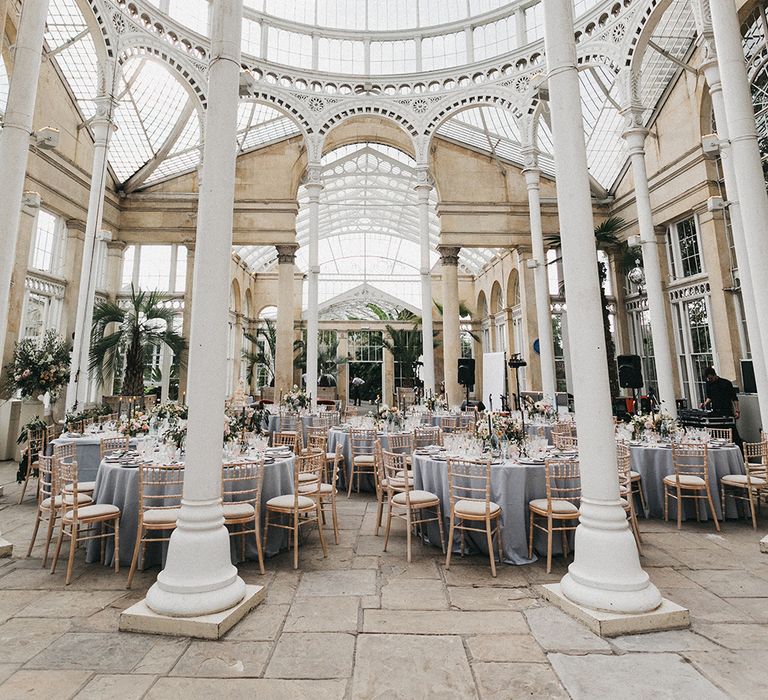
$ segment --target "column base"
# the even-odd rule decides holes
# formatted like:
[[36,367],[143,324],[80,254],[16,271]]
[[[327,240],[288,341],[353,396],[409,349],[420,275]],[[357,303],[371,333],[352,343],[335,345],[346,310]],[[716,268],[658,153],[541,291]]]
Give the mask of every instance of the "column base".
[[768,535],[767,535],[760,540],[760,552],[763,553],[768,554]]
[[4,539],[0,536],[0,558],[3,558],[12,556],[13,548],[13,544]]
[[542,585],[542,590],[545,599],[584,624],[593,632],[602,637],[608,637],[688,628],[690,624],[689,611],[667,599],[662,599],[661,605],[649,612],[637,613],[615,613],[588,608],[573,602],[563,594],[560,583]]
[[119,619],[119,631],[186,637],[215,640],[219,639],[265,599],[267,591],[266,586],[254,585],[245,585],[245,597],[235,606],[217,613],[190,617],[173,617],[159,614],[150,609],[144,599],[122,612]]

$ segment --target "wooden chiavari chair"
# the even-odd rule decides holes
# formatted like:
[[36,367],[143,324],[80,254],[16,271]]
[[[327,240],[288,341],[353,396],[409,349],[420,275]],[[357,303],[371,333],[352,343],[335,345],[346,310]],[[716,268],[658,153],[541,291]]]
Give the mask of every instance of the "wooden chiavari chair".
[[553,446],[559,450],[566,452],[576,452],[578,449],[578,438],[574,436],[557,433],[553,433],[552,436]]
[[222,468],[222,491],[224,523],[230,531],[230,537],[240,537],[240,559],[245,560],[246,535],[253,534],[255,538],[260,574],[265,574],[264,560],[261,537],[260,519],[261,499],[264,471],[264,461],[254,461],[225,463]]
[[452,433],[458,431],[460,427],[460,418],[457,416],[446,416],[441,419],[440,424],[443,433]]
[[[38,494],[38,504],[34,529],[31,541],[26,556],[31,556],[40,525],[45,520],[47,528],[42,568],[46,568],[50,545],[52,541],[54,529],[60,513],[60,509],[65,500],[71,505],[74,499],[71,494],[62,494],[59,484],[57,461],[53,456],[41,456],[39,462],[39,474],[40,486]],[[84,506],[92,503],[92,498],[88,495],[78,491],[78,497],[79,505]]]
[[711,439],[716,440],[724,440],[731,445],[733,442],[733,428],[723,428],[707,427],[706,429],[709,434]]
[[418,449],[435,445],[442,445],[442,432],[439,426],[422,426],[414,427],[414,449]]
[[287,446],[296,454],[300,453],[300,444],[298,435],[294,432],[283,433],[282,431],[273,433],[272,438],[272,447]]
[[282,434],[294,433],[297,437],[297,445],[296,452],[300,451],[303,447],[303,422],[300,416],[292,414],[281,412],[279,416],[279,432]]
[[[533,556],[534,528],[547,532],[547,573],[551,572],[553,532],[560,531],[564,557],[569,555],[567,532],[575,530],[578,524],[581,489],[579,463],[575,460],[547,460],[545,464],[546,497],[529,501],[529,559]],[[536,516],[546,519],[546,527],[536,522]],[[556,526],[556,522],[562,523]]]
[[[491,469],[490,458],[483,460],[465,460],[449,458],[447,467],[450,499],[450,526],[445,568],[449,570],[455,533],[459,529],[461,536],[461,553],[463,557],[465,546],[465,532],[483,533],[486,537],[492,576],[496,578],[496,568],[493,539],[496,534],[499,553],[499,560],[503,562],[503,547],[500,523],[502,508],[491,500]],[[482,527],[474,526],[475,523],[483,523]]]
[[753,528],[757,530],[757,520],[756,505],[759,510],[760,499],[768,493],[768,441],[764,440],[758,443],[743,443],[745,474],[732,474],[721,477],[721,502],[724,518],[727,497],[731,496],[737,501],[748,502]]
[[64,427],[60,424],[51,424],[46,429],[46,446],[51,444],[50,443],[54,440],[60,437]]
[[[138,466],[139,486],[139,501],[137,535],[126,588],[131,588],[134,575],[139,564],[144,562],[147,544],[151,542],[163,542],[169,540],[181,509],[181,502],[183,489],[184,469],[183,465],[160,465],[149,463],[143,463]],[[116,549],[116,557],[120,556]]]
[[360,477],[363,475],[369,475],[376,478],[376,470],[374,449],[374,445],[377,439],[377,434],[376,430],[361,429],[350,429],[349,436],[352,459],[352,466],[349,480],[347,497],[350,497],[355,477],[357,477],[358,493],[360,489]]
[[629,519],[631,528],[637,544],[638,550],[642,556],[642,541],[637,521],[631,475],[631,456],[629,448],[625,443],[617,443],[617,462],[621,501]]
[[677,525],[680,530],[682,526],[682,515],[684,500],[689,499],[695,503],[697,520],[700,520],[699,501],[706,501],[712,514],[716,529],[719,533],[720,528],[711,493],[710,484],[708,449],[707,445],[691,444],[673,444],[672,449],[674,473],[663,478],[664,496],[664,520],[668,520],[669,497],[675,499],[677,504]]
[[28,484],[31,478],[38,478],[38,484],[35,493],[36,499],[40,488],[39,480],[37,473],[39,470],[39,458],[45,453],[46,445],[46,429],[30,430],[28,432],[26,444],[22,453],[22,459],[26,459],[26,472],[21,491],[18,503],[21,504],[24,498]]
[[100,460],[103,460],[107,455],[117,451],[126,451],[130,449],[130,437],[126,435],[124,436],[119,436],[103,438],[100,439]]
[[[317,484],[321,482],[324,454],[319,452],[296,455],[294,465],[294,493],[275,497],[267,501],[266,519],[264,533],[264,540],[266,544],[270,526],[289,530],[293,540],[293,569],[298,569],[299,530],[301,526],[317,524],[319,535],[324,557],[327,557],[327,547],[325,542],[321,520],[322,515],[320,501],[302,494],[300,490],[310,484]],[[290,522],[286,524],[280,523],[279,518],[284,515],[290,516]],[[272,522],[270,515],[278,515],[278,520]]]
[[[437,521],[440,533],[441,547],[445,553],[445,544],[441,509],[439,497],[431,492],[412,489],[412,479],[399,476],[407,472],[407,465],[405,459],[406,454],[387,451],[382,451],[384,472],[388,507],[385,535],[384,551],[386,552],[391,528],[392,517],[403,519],[406,524],[406,557],[409,564],[412,559],[412,534],[414,526],[430,522]],[[433,517],[426,516],[424,512],[433,509],[435,513]]]
[[[121,513],[119,507],[109,504],[91,504],[81,505],[78,490],[78,462],[62,460],[55,467],[58,474],[58,483],[70,485],[71,498],[63,497],[60,508],[60,529],[52,565],[51,574],[55,572],[64,537],[69,537],[70,545],[65,585],[69,585],[72,575],[75,551],[79,543],[92,540],[101,540],[101,559],[104,560],[104,546],[106,538],[113,537],[115,554],[114,561],[115,572],[119,574],[119,525]],[[112,532],[104,531],[107,527],[111,528]]]
[[323,472],[323,481],[316,484],[312,483],[302,484],[300,494],[317,500],[320,506],[322,525],[326,523],[325,513],[329,504],[331,515],[335,544],[339,545],[339,531],[336,501],[337,497],[337,489],[336,484],[339,467],[344,461],[342,445],[337,444],[330,472],[330,482],[326,473],[327,461],[324,465]]

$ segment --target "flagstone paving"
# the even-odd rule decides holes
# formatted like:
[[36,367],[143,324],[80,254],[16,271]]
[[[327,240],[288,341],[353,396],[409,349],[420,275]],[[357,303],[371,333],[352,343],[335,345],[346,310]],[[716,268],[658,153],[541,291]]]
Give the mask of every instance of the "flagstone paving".
[[53,576],[41,568],[42,547],[36,547],[31,558],[25,559],[36,509],[31,499],[19,506],[14,464],[1,462],[0,533],[14,544],[14,558],[0,560],[0,697],[61,699],[270,698],[539,698],[635,697],[640,698],[755,698],[764,694],[764,670],[768,657],[768,555],[760,555],[758,541],[767,533],[768,517],[755,533],[746,522],[727,521],[719,535],[708,524],[687,523],[679,533],[673,523],[640,520],[645,539],[644,567],[666,597],[691,609],[691,629],[603,640],[544,601],[538,585],[561,578],[566,564],[557,558],[551,575],[541,563],[521,567],[501,566],[494,581],[484,557],[457,557],[448,572],[438,549],[414,545],[413,563],[406,564],[403,527],[394,528],[388,553],[383,553],[383,538],[373,536],[375,504],[369,495],[339,499],[342,539],[324,561],[315,532],[300,548],[300,571],[294,572],[287,554],[268,559],[266,577],[251,562],[239,567],[245,581],[268,585],[267,600],[218,642],[118,633],[119,612],[140,599],[156,577],[156,570],[138,574],[132,591],[124,590],[126,575],[98,565],[86,565],[80,552],[71,586],[64,587],[64,566]]

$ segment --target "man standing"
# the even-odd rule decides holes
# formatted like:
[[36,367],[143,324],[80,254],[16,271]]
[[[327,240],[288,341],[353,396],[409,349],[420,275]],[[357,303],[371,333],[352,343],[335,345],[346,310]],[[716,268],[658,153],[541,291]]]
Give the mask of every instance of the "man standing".
[[736,389],[730,381],[719,377],[713,367],[707,367],[705,371],[706,389],[706,398],[701,407],[711,409],[715,415],[734,419],[733,432],[734,443],[741,445],[741,440],[735,425],[735,421],[740,415],[739,403]]
[[351,382],[352,390],[351,392],[353,401],[353,405],[357,406],[361,406],[361,388],[365,383],[363,379],[356,375]]

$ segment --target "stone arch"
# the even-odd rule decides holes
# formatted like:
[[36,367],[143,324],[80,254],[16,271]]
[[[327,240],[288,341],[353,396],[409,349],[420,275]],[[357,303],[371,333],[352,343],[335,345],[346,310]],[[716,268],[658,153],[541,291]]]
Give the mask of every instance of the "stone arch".
[[651,0],[636,19],[632,36],[629,43],[624,60],[624,68],[629,70],[632,76],[638,75],[649,42],[653,32],[666,11],[674,0]]
[[345,105],[325,118],[317,130],[319,136],[325,136],[333,128],[344,121],[357,116],[377,116],[391,120],[400,126],[415,140],[419,134],[418,129],[413,123],[409,115],[392,104],[384,102],[378,103],[354,104]]
[[237,315],[241,314],[242,308],[242,301],[241,290],[239,282],[237,279],[233,279],[230,288],[230,306],[232,311]]
[[241,101],[251,101],[267,105],[279,111],[294,121],[300,129],[306,140],[309,135],[313,133],[313,128],[308,114],[301,107],[297,102],[286,100],[285,95],[275,91],[271,91],[262,84],[258,84],[252,89],[250,93],[242,98]]
[[521,303],[520,283],[518,270],[514,268],[510,272],[507,281],[507,292],[506,303],[507,307],[515,307]]
[[252,321],[255,318],[253,313],[254,309],[253,295],[250,287],[246,289],[244,299],[245,303],[244,308],[244,313],[245,317],[248,321]]
[[477,301],[476,314],[476,320],[480,321],[489,316],[489,312],[487,298],[484,290],[481,290],[478,295]]
[[115,49],[113,44],[111,31],[114,31],[114,23],[110,28],[110,20],[102,14],[99,4],[96,0],[74,0],[83,17],[89,30],[98,57],[101,63],[108,58],[113,58]]
[[324,137],[322,147],[322,155],[342,146],[362,142],[377,143],[393,147],[406,153],[416,160],[416,151],[414,143],[409,133],[397,122],[386,117],[361,115],[357,115],[346,119],[332,128]]
[[495,280],[491,288],[491,299],[489,313],[495,315],[504,305],[504,297],[501,284],[498,280]]

